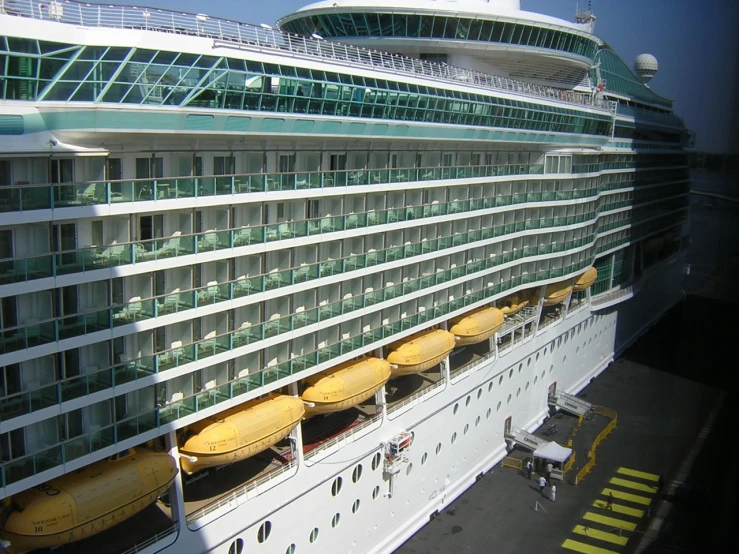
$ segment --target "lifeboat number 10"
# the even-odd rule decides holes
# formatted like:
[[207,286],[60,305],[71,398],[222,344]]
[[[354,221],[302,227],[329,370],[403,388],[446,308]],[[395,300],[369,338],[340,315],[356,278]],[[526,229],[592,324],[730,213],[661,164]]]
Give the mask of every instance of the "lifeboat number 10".
[[55,496],[59,494],[60,490],[49,485],[43,484],[45,485],[41,485],[36,489],[41,492],[45,492],[47,496]]

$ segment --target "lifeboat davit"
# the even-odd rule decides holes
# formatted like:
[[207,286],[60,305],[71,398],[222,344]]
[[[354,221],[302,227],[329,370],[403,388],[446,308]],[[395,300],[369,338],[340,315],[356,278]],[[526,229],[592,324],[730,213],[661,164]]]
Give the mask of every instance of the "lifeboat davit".
[[286,437],[304,416],[305,411],[302,399],[290,396],[277,395],[265,400],[257,400],[249,402],[200,421],[188,427],[186,437],[179,449],[181,455],[180,460],[182,469],[189,474],[208,468],[242,460],[269,448]]
[[456,346],[460,346],[476,344],[488,339],[493,335],[504,322],[504,314],[500,309],[493,307],[488,307],[474,312],[470,314],[454,320],[450,332],[456,336]]
[[585,290],[593,285],[593,284],[597,278],[598,273],[596,268],[591,266],[576,280],[573,286],[573,292],[579,292]]
[[358,360],[350,361],[340,365],[326,372],[317,374],[306,379],[309,386],[305,389],[301,397],[304,402],[314,404],[305,408],[307,417],[344,410],[357,405],[371,397],[388,381],[391,375],[391,366],[389,362],[374,357]]
[[514,295],[504,298],[500,310],[505,316],[514,315],[529,304],[529,300],[523,294],[519,295]]
[[143,450],[129,449],[107,460],[98,462],[13,496],[12,507],[0,532],[2,539],[12,544],[6,551],[15,554],[62,545],[95,535],[127,519],[156,501],[159,496],[166,492],[177,473],[175,460],[166,453],[160,453]]
[[552,306],[560,303],[564,301],[573,289],[570,280],[547,285],[544,295],[543,304],[545,306]]
[[390,346],[391,351],[387,358],[392,367],[392,376],[399,376],[422,372],[432,368],[446,358],[456,345],[456,338],[452,333],[442,330],[434,330],[411,336]]

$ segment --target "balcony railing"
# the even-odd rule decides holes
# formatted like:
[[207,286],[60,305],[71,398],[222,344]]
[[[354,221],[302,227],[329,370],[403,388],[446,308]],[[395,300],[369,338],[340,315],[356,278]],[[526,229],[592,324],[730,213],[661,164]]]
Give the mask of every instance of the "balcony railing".
[[16,185],[0,188],[0,212],[28,211],[97,205],[175,200],[189,198],[202,198],[261,192],[290,191],[437,180],[494,177],[522,175],[543,175],[543,164],[502,164],[485,166],[461,166],[388,169],[360,169],[332,171],[243,174],[195,177],[181,177],[32,185]]
[[[396,284],[388,282],[387,287],[315,307],[262,323],[243,323],[238,329],[164,351],[93,371],[29,391],[24,391],[3,398],[0,404],[0,420],[6,420],[64,402],[185,365],[311,325],[332,320],[337,317],[465,276],[471,276],[494,267],[530,256],[548,255],[593,244],[595,234],[558,244],[527,248],[468,263],[462,266],[425,275]],[[450,247],[455,243],[451,236],[448,241],[438,240],[403,247],[397,252],[400,257],[424,254],[442,246]],[[25,337],[36,336],[37,330],[33,326],[21,328]],[[192,299],[192,292],[167,295],[163,301],[174,297],[179,301],[183,294]],[[142,305],[155,306],[160,303],[155,298],[141,301]],[[5,351],[12,351],[13,343],[1,343]],[[233,282],[218,290],[233,292]],[[224,296],[214,301],[226,301],[237,297]],[[51,328],[56,320],[40,324]],[[141,319],[151,318],[142,309]],[[346,259],[338,260],[346,270]],[[138,305],[128,304],[130,310]],[[368,260],[367,255],[358,257]],[[351,268],[371,267],[366,265]],[[387,250],[383,258],[388,259]]]
[[[246,277],[225,283],[212,282],[204,287],[183,292],[171,293],[147,299],[137,297],[125,304],[6,329],[0,330],[0,346],[4,352],[11,352],[99,331],[193,308],[276,289],[333,275],[341,274],[386,263],[530,230],[548,229],[585,223],[596,220],[602,210],[598,209],[586,213],[570,216],[534,219],[497,225],[489,228],[450,235],[436,239],[404,244],[373,252],[351,255],[338,259],[303,265],[295,269],[276,270],[252,277]],[[517,257],[543,255],[562,251],[568,248],[575,248],[592,240],[592,235],[583,239],[546,245],[528,247],[518,250]],[[495,257],[495,264],[506,263],[507,254]]]
[[[186,235],[177,232],[171,237],[144,241],[117,243],[104,246],[94,246],[55,253],[48,253],[0,261],[0,285],[28,281],[182,256],[309,236],[412,220],[536,202],[568,201],[594,197],[605,192],[616,190],[623,185],[619,183],[609,183],[598,187],[565,191],[547,191],[504,194],[479,199],[463,200],[402,208],[391,208],[338,216],[328,215],[320,218],[266,225],[245,226],[226,230],[209,230],[201,233]],[[659,196],[660,189],[655,189],[651,197]]]
[[379,327],[325,346],[311,353],[288,360],[250,375],[238,378],[209,390],[200,391],[184,398],[180,401],[152,408],[135,416],[106,426],[78,437],[51,445],[43,450],[0,464],[0,484],[4,487],[102,449],[156,430],[161,426],[256,390],[284,378],[299,374],[308,369],[345,355],[376,348],[379,341],[390,339],[399,333],[422,326],[435,319],[442,317],[451,317],[456,313],[509,290],[524,285],[534,286],[547,280],[560,278],[580,271],[590,266],[592,260],[586,260],[561,268],[517,276],[446,302]]
[[[332,171],[245,174],[193,177],[175,177],[110,181],[90,181],[75,183],[16,185],[0,187],[0,212],[19,212],[74,207],[158,201],[165,202],[188,198],[226,197],[257,192],[293,191],[383,184],[526,175],[544,175],[542,164],[501,164],[497,165],[435,167],[389,169],[359,169]],[[572,174],[593,173],[609,169],[627,169],[635,167],[633,162],[605,162],[601,163],[572,165]],[[547,174],[553,178],[564,178],[564,174]]]
[[130,29],[171,33],[224,41],[248,49],[266,50],[293,58],[327,61],[333,65],[358,66],[395,75],[400,74],[465,85],[471,87],[507,92],[602,110],[615,113],[617,103],[587,94],[536,85],[526,82],[395,54],[385,53],[335,42],[304,37],[261,27],[208,16],[153,8],[82,3],[72,1],[40,3],[29,0],[14,0],[3,4],[0,13],[68,24],[76,27]]

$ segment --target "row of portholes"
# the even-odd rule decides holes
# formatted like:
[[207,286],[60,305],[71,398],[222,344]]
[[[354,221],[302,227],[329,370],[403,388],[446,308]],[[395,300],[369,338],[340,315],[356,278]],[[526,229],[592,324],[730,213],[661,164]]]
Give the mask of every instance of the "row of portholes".
[[[443,447],[441,442],[438,442],[435,451],[436,455],[439,455]],[[424,453],[421,458],[421,465],[425,465],[428,459],[428,453]],[[455,431],[452,435],[450,440],[451,444],[455,443],[457,439],[457,434]],[[481,416],[478,415],[475,420],[475,427],[479,426],[481,422]],[[469,431],[469,424],[465,424],[463,430],[463,434],[467,435]],[[492,409],[488,408],[486,412],[486,419],[490,418],[492,414]],[[412,471],[412,463],[407,468],[407,475]]]
[[[331,490],[332,496],[337,496],[341,491],[343,484],[343,479],[341,476],[337,476],[332,483]],[[363,472],[363,464],[357,464],[352,471],[352,483],[358,483],[362,476]],[[377,452],[374,456],[371,463],[371,467],[373,471],[377,470],[381,461],[381,453]]]

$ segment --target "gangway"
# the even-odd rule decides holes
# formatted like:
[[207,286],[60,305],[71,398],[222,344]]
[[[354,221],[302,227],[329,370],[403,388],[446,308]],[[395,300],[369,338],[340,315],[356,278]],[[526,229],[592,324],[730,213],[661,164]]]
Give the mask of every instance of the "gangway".
[[549,404],[554,406],[558,409],[560,409],[577,416],[583,416],[593,411],[593,405],[590,403],[573,395],[560,391],[556,391],[549,395]]
[[532,451],[547,443],[548,441],[518,428],[512,427],[508,433],[506,433],[506,439],[510,440]]

